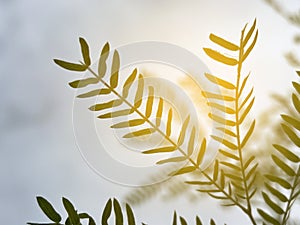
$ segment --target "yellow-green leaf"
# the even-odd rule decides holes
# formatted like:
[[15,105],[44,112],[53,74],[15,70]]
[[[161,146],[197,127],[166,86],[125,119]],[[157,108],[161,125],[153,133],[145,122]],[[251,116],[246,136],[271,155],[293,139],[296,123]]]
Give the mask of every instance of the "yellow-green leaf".
[[300,131],[300,121],[297,119],[287,115],[282,114],[281,116],[283,120],[284,120],[290,124],[298,130]]
[[86,66],[90,66],[91,62],[89,50],[89,47],[85,39],[81,37],[80,36],[79,40],[81,48],[81,52],[83,57],[84,62]]
[[134,103],[134,107],[137,108],[141,105],[142,101],[143,94],[144,88],[144,80],[142,75],[140,73],[138,81],[138,86],[136,92]]
[[276,164],[278,166],[288,175],[291,176],[295,176],[295,172],[291,167],[278,157],[276,155],[272,155],[272,158],[273,160]]
[[282,214],[284,213],[283,209],[273,201],[270,199],[268,195],[264,192],[262,192],[262,195],[264,200],[276,213],[281,215]]
[[235,85],[229,82],[219,78],[213,75],[206,73],[205,72],[205,77],[206,75],[207,79],[214,83],[219,85],[227,89],[235,89]]
[[166,159],[161,160],[155,163],[160,165],[162,164],[171,163],[177,162],[175,163],[181,162],[186,160],[188,159],[184,156],[177,156],[179,157],[174,157]]
[[203,49],[208,56],[217,61],[227,65],[233,66],[237,65],[238,61],[236,59],[229,57],[226,56],[214,50],[207,48],[203,48]]
[[179,175],[192,172],[196,170],[196,167],[192,166],[186,166],[188,167],[184,167],[180,169],[177,171],[173,172],[169,174],[171,176],[175,175]]
[[161,123],[161,119],[163,110],[163,99],[160,97],[158,106],[156,116],[156,126],[159,127]]
[[101,88],[103,89],[98,89],[94,90],[81,94],[76,97],[81,98],[86,98],[93,97],[99,95],[103,95],[110,94],[111,92],[111,90],[106,88]]
[[237,146],[231,142],[223,138],[212,135],[211,137],[217,141],[221,143],[227,147],[233,150],[237,150]]
[[300,101],[298,97],[293,93],[292,95],[292,99],[294,106],[298,113],[300,113]]
[[132,132],[129,133],[123,136],[123,138],[130,138],[143,136],[151,134],[155,132],[156,130],[152,128],[146,128],[144,129]]
[[254,47],[256,43],[258,35],[258,31],[256,31],[256,34],[253,41],[244,54],[242,58],[242,61],[244,61],[248,56]]
[[212,107],[226,113],[230,114],[234,114],[235,112],[235,110],[233,109],[220,104],[211,102],[206,103],[208,104],[208,106]]
[[231,126],[235,126],[236,123],[234,121],[228,120],[225,119],[216,115],[209,113],[208,116],[213,120],[216,122],[217,122],[224,125]]
[[270,223],[274,225],[280,225],[280,222],[276,219],[261,209],[257,209],[258,213],[262,216],[263,219]]
[[146,112],[145,114],[148,119],[151,115],[153,106],[154,93],[154,89],[153,86],[149,86],[148,88],[149,88],[147,101],[146,106]]
[[251,125],[246,134],[241,144],[241,148],[242,148],[244,147],[251,136],[254,130],[255,124],[255,120],[254,120]]
[[218,160],[216,160],[214,166],[213,176],[213,180],[216,181],[218,179],[219,169],[219,164]]
[[285,124],[281,124],[282,128],[291,141],[297,146],[300,147],[300,139],[297,135],[290,127]]
[[192,155],[194,150],[195,134],[195,128],[193,125],[192,131],[190,135],[190,138],[188,144],[188,148],[187,155],[190,156]]
[[87,79],[76,80],[69,83],[69,85],[73,88],[82,88],[92,84],[96,84],[100,81],[96,78],[85,78]]
[[222,95],[209,92],[202,91],[202,95],[207,98],[211,98],[225,101],[233,101],[236,99],[230,96],[226,96]]
[[199,166],[202,162],[205,154],[206,148],[206,140],[207,139],[203,138],[198,154],[197,159],[197,166]]
[[172,108],[170,108],[168,112],[168,115],[166,127],[166,136],[169,137],[170,137],[171,133],[172,121]]
[[300,162],[300,158],[295,154],[291,151],[280,145],[274,144],[273,147],[278,151],[286,158],[291,161],[296,163]]
[[275,188],[274,188],[270,185],[267,183],[265,183],[266,188],[271,192],[269,193],[271,193],[275,196],[281,201],[283,202],[287,202],[288,200],[286,196],[279,191],[279,189]]
[[234,160],[238,161],[239,159],[240,158],[235,155],[221,149],[218,151],[225,156]]
[[294,82],[292,82],[293,86],[298,93],[299,95],[300,93],[300,84],[296,82],[292,81]]
[[191,116],[187,116],[187,117],[182,125],[178,140],[177,145],[180,146],[183,144],[186,134],[186,131],[189,123],[190,117]]
[[290,183],[288,183],[285,179],[272,175],[268,175],[270,174],[264,176],[269,179],[272,182],[274,182],[278,184],[284,188],[287,189],[291,189],[291,187]]
[[123,116],[128,115],[134,112],[134,110],[130,109],[123,109],[125,110],[121,110],[108,113],[100,115],[99,117],[98,115],[98,118],[103,119],[107,118],[111,118]]
[[102,78],[105,74],[107,69],[106,61],[108,57],[110,48],[109,45],[108,41],[103,47],[101,52],[100,57],[98,64],[98,76]]
[[143,151],[143,154],[149,154],[160,153],[175,152],[173,151],[177,150],[177,146],[165,146],[167,147],[162,147],[149,150]]
[[89,110],[94,111],[99,111],[110,108],[119,106],[120,105],[123,103],[123,100],[119,99],[115,99],[117,100],[112,100],[108,102],[98,104],[92,105],[94,106],[89,107]]
[[224,39],[218,36],[211,33],[209,37],[211,41],[212,41],[217,44],[229,50],[234,51],[240,50],[239,49],[239,47],[235,44]]
[[81,72],[86,70],[88,66],[80,64],[72,63],[57,59],[54,59],[54,62],[61,67],[68,70],[72,71],[76,71]]
[[111,128],[121,128],[132,127],[141,125],[145,123],[145,120],[143,119],[133,119],[131,120],[122,122],[112,125]]
[[136,77],[137,73],[137,69],[134,69],[130,76],[128,77],[123,86],[122,96],[125,98],[127,98],[129,93],[130,88],[132,85]]
[[116,88],[118,85],[119,72],[120,66],[120,60],[118,51],[115,50],[113,55],[113,59],[111,68],[111,72],[110,83],[111,88]]

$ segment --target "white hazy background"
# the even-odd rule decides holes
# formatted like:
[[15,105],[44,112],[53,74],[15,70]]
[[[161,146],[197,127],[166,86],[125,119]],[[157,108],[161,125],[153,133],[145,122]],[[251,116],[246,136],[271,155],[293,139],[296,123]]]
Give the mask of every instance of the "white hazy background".
[[[191,51],[200,57],[212,71],[217,73],[223,69],[205,55],[201,47],[212,46],[207,36],[212,32],[238,42],[240,31],[246,22],[252,23],[254,17],[258,20],[259,40],[247,63],[252,72],[251,81],[255,87],[256,100],[254,112],[258,113],[270,104],[270,93],[284,94],[289,90],[291,79],[297,79],[293,69],[283,58],[284,53],[295,48],[292,41],[297,29],[288,23],[261,0],[246,1],[236,0],[193,0],[189,1],[171,0],[160,1],[156,0],[133,0],[95,1],[76,0],[70,1],[0,0],[0,105],[1,109],[0,118],[0,224],[24,224],[29,221],[47,222],[47,218],[40,212],[34,196],[41,195],[49,199],[59,211],[63,212],[60,197],[65,196],[73,201],[79,210],[89,212],[98,222],[104,205],[108,198],[115,197],[121,199],[131,188],[119,186],[105,180],[94,173],[85,163],[76,147],[72,127],[72,107],[74,92],[66,83],[77,76],[56,67],[51,59],[62,58],[76,61],[80,55],[78,37],[83,36],[88,40],[95,60],[101,47],[107,40],[114,47],[136,41],[151,40],[163,41],[178,45]],[[219,224],[228,224],[237,225],[250,223],[238,209],[222,209],[206,198],[196,204],[189,203],[183,192],[182,197],[166,204],[157,198],[148,202],[141,207],[134,208],[138,221],[144,221],[150,225],[171,224],[172,213],[174,209],[194,224],[195,215],[199,214],[207,224],[210,217],[214,217]],[[300,8],[299,0],[282,1],[287,8],[294,11]]]

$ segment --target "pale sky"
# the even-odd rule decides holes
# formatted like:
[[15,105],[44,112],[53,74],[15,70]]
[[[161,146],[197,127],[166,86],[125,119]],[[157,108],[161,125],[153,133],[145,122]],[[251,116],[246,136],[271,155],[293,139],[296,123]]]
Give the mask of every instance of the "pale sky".
[[[72,108],[74,91],[68,87],[67,82],[75,78],[73,74],[62,70],[53,64],[52,58],[65,58],[76,61],[79,56],[78,36],[83,36],[89,41],[95,59],[101,46],[107,41],[114,47],[134,42],[148,40],[162,41],[175,44],[192,52],[204,62],[213,73],[228,73],[227,69],[208,58],[201,48],[212,46],[208,37],[211,32],[237,42],[244,23],[251,23],[256,17],[259,34],[257,44],[245,66],[245,73],[251,70],[250,82],[255,86],[256,103],[253,110],[254,116],[272,103],[269,97],[271,93],[283,94],[288,91],[292,80],[297,79],[294,69],[287,63],[283,55],[290,50],[299,51],[293,43],[293,36],[300,30],[289,24],[262,0],[247,1],[241,0],[208,1],[196,0],[189,1],[175,0],[158,1],[143,0],[90,1],[78,0],[73,1],[1,0],[0,5],[0,80],[2,84],[1,93],[0,136],[1,149],[0,166],[0,212],[2,224],[24,224],[29,221],[48,222],[38,208],[35,199],[35,195],[43,195],[53,202],[57,209],[62,211],[61,197],[65,196],[71,199],[80,210],[90,212],[98,221],[103,207],[108,198],[115,197],[121,198],[133,188],[123,187],[110,182],[97,175],[88,167],[77,149],[73,134],[72,121]],[[172,214],[175,209],[190,221],[194,221],[195,214],[200,215],[207,224],[209,217],[214,217],[219,224],[227,223],[233,225],[248,224],[248,221],[239,210],[224,210],[207,198],[196,204],[190,203],[183,197],[165,204],[157,198],[135,209],[137,220],[154,225],[171,223]],[[300,6],[299,0],[283,1],[289,10],[298,11]]]

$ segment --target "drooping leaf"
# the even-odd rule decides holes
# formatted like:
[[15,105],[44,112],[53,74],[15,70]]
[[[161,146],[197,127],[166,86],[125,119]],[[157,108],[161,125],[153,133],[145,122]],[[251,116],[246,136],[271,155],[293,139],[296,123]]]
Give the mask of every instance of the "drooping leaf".
[[61,67],[67,70],[74,71],[76,71],[81,72],[86,70],[88,68],[84,65],[80,64],[72,63],[57,59],[54,59],[54,62]]
[[111,214],[112,208],[112,201],[113,200],[109,199],[106,204],[102,214],[101,224],[104,225],[108,225],[108,220]]
[[100,115],[100,116],[97,117],[101,119],[112,118],[122,116],[128,115],[134,112],[134,110],[130,109],[123,109],[125,110],[121,110],[108,113]]
[[120,204],[117,199],[113,199],[113,206],[115,214],[115,225],[123,225],[123,215]]
[[61,217],[56,211],[50,203],[44,198],[40,196],[37,196],[36,198],[39,206],[46,216],[52,221],[58,223],[60,222],[62,218]]
[[100,57],[98,64],[98,75],[100,78],[104,77],[105,74],[107,69],[106,61],[108,57],[110,48],[108,41],[103,47],[101,52]]
[[291,167],[278,157],[276,155],[272,155],[272,158],[273,160],[276,164],[278,166],[288,175],[291,176],[295,176],[295,172]]
[[289,150],[284,147],[280,145],[274,144],[273,147],[277,150],[286,158],[291,161],[296,163],[300,162],[300,158],[295,154]]
[[121,128],[132,127],[141,125],[145,123],[145,120],[143,119],[133,119],[131,120],[122,122],[112,125],[111,128]]
[[254,130],[255,124],[255,120],[253,120],[253,121],[244,138],[242,141],[241,146],[241,148],[245,148],[244,147],[252,134]]
[[221,95],[219,94],[212,93],[210,92],[202,91],[202,95],[207,98],[211,98],[225,101],[234,101],[235,99],[234,97]]
[[293,92],[292,97],[293,104],[298,113],[300,113],[300,101],[298,97],[297,97]]
[[237,150],[237,145],[236,145],[229,141],[223,138],[221,138],[217,136],[212,135],[211,137],[217,141],[221,143],[227,147],[233,150]]
[[284,188],[287,189],[291,189],[291,187],[290,183],[288,183],[285,179],[272,175],[268,175],[270,174],[264,176],[269,179],[272,182],[274,182],[278,184]]
[[297,119],[288,115],[286,115],[282,114],[281,117],[283,120],[290,124],[295,128],[300,131],[300,121]]
[[297,146],[300,147],[300,139],[294,131],[288,126],[284,124],[281,124],[282,128],[291,141]]
[[229,50],[234,51],[240,50],[239,49],[239,47],[235,44],[224,39],[218,36],[211,33],[209,37],[211,41],[212,41],[217,44]]
[[221,86],[227,89],[235,89],[235,85],[229,82],[219,78],[213,75],[206,73],[205,74],[206,78],[212,82]]
[[235,126],[236,124],[234,121],[228,120],[221,117],[213,114],[211,113],[209,113],[208,116],[213,120],[218,123],[228,126]]
[[279,223],[278,220],[273,217],[261,209],[257,209],[258,213],[262,216],[263,219],[270,223],[274,225],[280,225],[280,221]]
[[120,64],[120,60],[118,51],[115,50],[113,56],[112,64],[111,69],[110,85],[113,89],[117,87],[118,85],[119,74]]
[[128,77],[123,86],[122,96],[125,98],[127,98],[129,93],[130,88],[132,85],[136,77],[137,73],[137,69],[134,69],[130,76]]
[[83,57],[84,62],[86,66],[90,66],[91,64],[90,54],[89,51],[89,47],[85,39],[81,37],[80,36],[79,40],[81,48],[81,52]]
[[157,130],[153,128],[146,128],[144,129],[128,133],[122,137],[125,138],[130,138],[143,136],[152,134],[153,133]]
[[233,109],[220,104],[211,102],[206,103],[208,104],[208,106],[212,107],[226,113],[230,114],[234,114],[235,112],[235,110]]
[[69,218],[72,225],[80,225],[80,219],[78,214],[73,205],[68,199],[64,198],[62,198],[63,203],[64,207],[66,210]]
[[177,146],[165,146],[167,147],[162,147],[149,150],[145,151],[142,152],[145,154],[150,154],[159,153],[174,152],[176,149],[177,151]]
[[161,160],[155,163],[160,165],[162,164],[171,163],[177,162],[175,163],[181,162],[186,160],[188,159],[184,156],[176,156],[178,157],[174,157],[166,159]]
[[217,127],[216,129],[221,131],[226,134],[233,137],[237,137],[237,135],[232,131],[226,128],[222,127]]
[[196,167],[192,166],[188,166],[184,167],[180,169],[169,174],[170,176],[179,175],[192,172],[196,170]]
[[123,100],[119,99],[115,99],[117,100],[112,100],[108,102],[98,104],[92,105],[94,106],[89,107],[89,110],[94,111],[100,111],[106,109],[115,107],[120,106],[123,102]]
[[103,89],[98,89],[94,90],[81,94],[76,97],[81,98],[86,98],[93,97],[98,95],[109,94],[111,93],[111,90],[106,88],[101,88]]
[[214,50],[207,48],[203,48],[203,49],[208,56],[217,61],[227,65],[234,66],[238,64],[238,61],[236,59],[229,57],[226,56]]
[[189,123],[190,117],[191,116],[187,116],[187,117],[183,123],[180,131],[179,137],[177,143],[178,146],[181,146],[183,143],[186,135],[186,131]]

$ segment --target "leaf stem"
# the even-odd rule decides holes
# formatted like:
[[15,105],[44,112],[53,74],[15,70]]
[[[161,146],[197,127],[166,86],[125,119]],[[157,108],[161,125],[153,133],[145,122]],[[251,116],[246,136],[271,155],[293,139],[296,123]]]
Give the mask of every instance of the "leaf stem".
[[240,44],[239,57],[237,71],[236,89],[235,96],[236,94],[235,101],[235,109],[236,131],[237,147],[241,169],[242,176],[243,180],[243,184],[245,188],[245,196],[247,203],[247,207],[245,213],[247,214],[251,221],[253,225],[256,225],[256,222],[253,216],[252,212],[252,208],[250,200],[248,187],[246,178],[244,165],[243,158],[241,143],[240,125],[239,118],[239,100],[240,92],[239,94],[240,84],[241,72],[242,68],[243,58],[244,52],[243,43],[245,28],[244,28],[241,33]]

